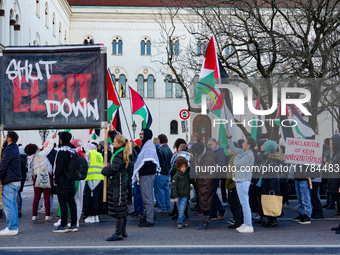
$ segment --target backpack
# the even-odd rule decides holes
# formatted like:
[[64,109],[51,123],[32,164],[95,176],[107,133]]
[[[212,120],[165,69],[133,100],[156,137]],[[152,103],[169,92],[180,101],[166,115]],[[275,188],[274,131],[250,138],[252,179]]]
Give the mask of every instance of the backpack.
[[70,152],[68,152],[70,156],[70,160],[66,171],[65,172],[67,179],[75,181],[78,180],[85,180],[87,175],[88,167],[88,163],[85,158],[84,158],[80,156],[76,153],[75,154]]

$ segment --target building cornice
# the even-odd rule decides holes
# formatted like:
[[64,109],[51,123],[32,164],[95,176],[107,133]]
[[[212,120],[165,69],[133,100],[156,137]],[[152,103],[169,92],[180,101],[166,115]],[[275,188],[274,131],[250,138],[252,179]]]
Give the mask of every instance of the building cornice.
[[68,19],[70,20],[70,18],[72,14],[71,6],[69,4],[67,0],[58,0],[58,2],[61,7],[65,13]]

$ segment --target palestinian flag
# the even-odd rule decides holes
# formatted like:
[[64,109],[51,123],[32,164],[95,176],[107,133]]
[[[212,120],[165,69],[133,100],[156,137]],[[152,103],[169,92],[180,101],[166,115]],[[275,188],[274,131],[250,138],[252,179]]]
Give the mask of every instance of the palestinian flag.
[[[114,118],[112,122],[112,124],[116,131],[121,132],[119,133],[123,134],[122,131],[120,117],[119,110],[117,110]],[[108,141],[111,145],[112,143],[113,142],[109,136],[108,137]],[[110,131],[111,130],[107,131],[110,132]]]
[[290,106],[292,113],[292,118],[290,118],[295,120],[297,124],[295,127],[296,132],[301,135],[303,139],[307,137],[311,137],[315,135],[315,133],[313,130],[302,117],[297,108],[295,105],[290,105]]
[[143,122],[143,129],[150,128],[150,127],[152,123],[152,117],[149,110],[142,97],[134,90],[129,86],[130,91],[130,95],[132,114],[135,115],[139,115],[144,119]]
[[120,106],[120,102],[119,101],[118,96],[115,89],[114,84],[112,80],[111,74],[109,70],[107,70],[107,77],[108,101],[107,105],[108,109],[108,122],[109,122],[113,119],[114,113]]
[[[288,115],[281,115],[281,102],[280,102],[276,117],[275,124],[279,126],[280,128],[280,132],[282,140],[282,144],[285,145],[285,142],[287,137],[294,138],[294,135],[292,127],[288,125],[290,125],[289,121],[284,121],[284,120],[288,120],[287,116],[289,116],[288,108],[286,105],[286,114]],[[284,122],[283,122],[285,126],[282,126],[281,124],[283,120]]]
[[[90,129],[89,134],[91,135],[92,133],[92,137],[90,137],[94,140],[96,140],[99,136],[100,138],[100,134],[101,130],[99,127],[99,129]],[[94,132],[92,131],[94,130]]]
[[[253,118],[251,132],[251,137],[256,141],[260,141],[261,139],[261,132],[260,121],[260,117],[259,115],[255,115]],[[260,110],[260,93],[259,91],[257,98],[256,106],[255,108],[256,110]]]
[[208,44],[204,61],[202,67],[200,75],[200,79],[197,85],[197,89],[194,101],[195,105],[201,103],[202,94],[209,94],[212,98],[216,97],[210,92],[213,92],[217,97],[218,93],[214,88],[216,83],[217,84],[219,83],[230,84],[228,76],[222,81],[221,73],[226,72],[220,63],[217,55],[215,47],[216,43],[215,42],[214,37],[211,37]]

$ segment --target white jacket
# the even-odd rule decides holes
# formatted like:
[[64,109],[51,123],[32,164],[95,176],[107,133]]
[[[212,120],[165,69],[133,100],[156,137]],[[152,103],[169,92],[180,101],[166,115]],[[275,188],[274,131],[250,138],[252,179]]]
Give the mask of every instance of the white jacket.
[[[47,169],[49,174],[52,174],[52,166],[50,162],[47,157],[48,154],[50,153],[54,146],[54,141],[55,140],[51,139],[48,145],[43,151],[37,152],[33,155],[30,157],[33,157],[33,164],[31,163],[32,164],[29,163],[29,171],[31,175],[36,176],[37,176],[38,171],[39,169],[43,169],[45,170]],[[30,168],[32,168],[34,169],[30,169]]]

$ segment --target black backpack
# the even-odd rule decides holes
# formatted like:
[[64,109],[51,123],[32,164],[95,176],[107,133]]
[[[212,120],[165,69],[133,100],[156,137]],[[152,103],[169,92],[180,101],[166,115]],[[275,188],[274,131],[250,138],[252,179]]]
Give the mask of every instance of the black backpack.
[[75,153],[68,152],[70,156],[70,160],[66,171],[65,172],[67,179],[75,181],[78,180],[85,180],[87,175],[88,167],[88,163],[85,158],[82,157]]

